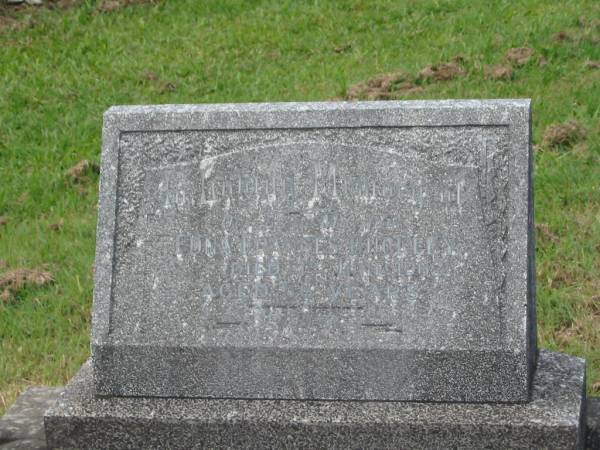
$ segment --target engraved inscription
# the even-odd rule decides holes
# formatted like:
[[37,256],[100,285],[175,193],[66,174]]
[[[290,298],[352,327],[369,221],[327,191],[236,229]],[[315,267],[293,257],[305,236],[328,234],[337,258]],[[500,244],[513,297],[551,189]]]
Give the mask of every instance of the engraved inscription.
[[[188,336],[190,328],[206,330],[195,338],[209,342],[221,333],[243,332],[256,342],[312,342],[333,332],[370,342],[392,342],[409,347],[418,344],[412,339],[423,326],[433,329],[431,343],[443,343],[445,329],[463,332],[465,342],[496,339],[493,332],[468,321],[473,307],[489,309],[490,317],[499,316],[506,251],[495,244],[506,228],[506,188],[498,185],[507,163],[498,139],[474,137],[476,159],[455,162],[385,147],[377,149],[309,140],[257,148],[239,147],[217,154],[165,162],[146,168],[139,178],[140,196],[121,207],[136,211],[126,255],[139,274],[130,291],[140,293],[149,310],[165,312],[159,321],[137,311],[135,333],[166,325],[175,336]],[[124,301],[116,310],[126,311],[128,307]]]

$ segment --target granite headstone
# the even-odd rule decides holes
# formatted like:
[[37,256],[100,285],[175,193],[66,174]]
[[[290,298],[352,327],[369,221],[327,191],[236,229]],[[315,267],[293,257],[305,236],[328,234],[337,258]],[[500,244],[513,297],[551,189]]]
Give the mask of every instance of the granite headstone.
[[101,395],[223,398],[527,402],[536,358],[534,257],[532,219],[530,102],[525,100],[488,101],[454,101],[262,104],[114,107],[105,113],[93,319],[92,347],[95,388]]

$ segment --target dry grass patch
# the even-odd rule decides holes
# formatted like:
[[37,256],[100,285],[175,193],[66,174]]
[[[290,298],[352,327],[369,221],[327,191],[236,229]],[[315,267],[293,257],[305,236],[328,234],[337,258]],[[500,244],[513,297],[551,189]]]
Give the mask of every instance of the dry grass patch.
[[49,224],[48,227],[49,229],[53,231],[57,231],[61,229],[63,227],[64,223],[64,219],[60,218],[57,222]]
[[487,78],[497,80],[508,80],[512,79],[513,73],[512,66],[508,65],[504,65],[500,65],[490,66],[486,67],[485,72]]
[[[593,230],[592,226],[596,223],[600,223],[600,209],[597,207],[591,207],[584,211],[578,211],[573,214],[571,218],[574,223],[579,227],[582,232],[589,234]],[[596,237],[596,241],[600,242],[600,238]],[[599,293],[600,291],[600,285],[599,287]]]
[[362,81],[349,87],[346,92],[346,98],[350,100],[389,100],[424,91],[424,89],[420,84],[424,82],[435,82],[448,81],[460,76],[466,75],[466,71],[462,64],[464,60],[460,55],[447,62],[434,65],[429,65],[422,69],[416,77],[412,74],[404,71],[400,71],[378,75],[369,80]]
[[412,75],[402,71],[385,74],[381,74],[369,80],[360,82],[349,87],[346,93],[346,98],[350,100],[384,100],[396,98],[411,93],[419,92],[424,89],[414,83]]
[[537,233],[537,236],[541,237],[542,239],[556,244],[560,242],[559,236],[552,231],[547,223],[535,223],[535,229]]
[[16,268],[4,273],[0,275],[0,289],[2,292],[0,295],[0,299],[4,302],[8,302],[14,294],[28,286],[43,286],[55,281],[52,273],[44,270],[24,268]]
[[585,64],[584,64],[586,68],[593,69],[600,69],[600,60],[586,60]]
[[565,267],[561,265],[559,266],[555,266],[551,272],[547,274],[547,281],[549,289],[558,289],[564,287],[573,286],[576,282],[582,281],[580,277],[577,276],[577,274]]
[[177,86],[172,82],[168,81],[166,81],[161,84],[160,91],[161,94],[170,93],[174,92],[177,90]]
[[563,123],[555,124],[550,125],[546,130],[543,137],[542,144],[548,148],[556,148],[562,146],[570,146],[584,139],[587,133],[584,127],[578,122],[574,120],[570,120]]
[[571,41],[572,37],[568,32],[564,31],[559,31],[553,35],[553,40],[560,42]]
[[157,0],[101,0],[97,5],[95,9],[94,14],[103,13],[110,13],[118,10],[125,7],[138,4],[151,4],[156,3]]
[[14,31],[18,30],[22,27],[22,23],[15,19],[9,16],[0,15],[0,33]]
[[520,47],[518,48],[512,48],[507,51],[505,55],[506,60],[510,63],[515,66],[521,66],[526,64],[530,60],[534,53],[534,49],[527,47]]
[[350,44],[344,44],[334,47],[333,51],[336,53],[343,53],[348,51],[352,49],[352,45]]
[[560,345],[566,346],[572,341],[582,337],[585,327],[582,321],[577,319],[565,326],[563,326],[553,331],[552,335],[556,342]]
[[589,147],[587,143],[588,142],[579,142],[573,146],[572,153],[574,155],[578,157],[585,157],[589,155]]
[[72,167],[65,172],[65,175],[72,181],[76,183],[82,182],[88,175],[95,174],[99,174],[100,169],[98,164],[94,162],[87,160],[82,160]]
[[[578,300],[572,304],[574,316],[570,319],[562,323],[551,331],[551,339],[555,341],[558,345],[565,348],[582,346],[589,346],[596,349],[600,343],[600,305],[598,304],[599,296],[590,296],[584,300]],[[586,290],[594,285],[587,284]]]
[[448,81],[460,76],[466,75],[466,70],[462,67],[463,57],[458,56],[447,62],[434,65],[428,65],[419,72],[419,79],[426,81]]
[[96,11],[102,13],[106,13],[114,11],[119,9],[123,7],[124,6],[121,1],[115,0],[102,0],[96,7]]
[[158,80],[158,75],[154,72],[150,70],[147,70],[143,73],[142,78],[143,80],[150,81],[154,81]]
[[577,27],[572,27],[553,34],[551,39],[555,42],[560,43],[580,44],[586,42],[594,44],[600,43],[600,19],[595,19],[589,20],[585,18],[580,18]]
[[595,295],[590,297],[584,305],[584,308],[589,311],[592,315],[598,317],[600,320],[600,293],[599,295]]

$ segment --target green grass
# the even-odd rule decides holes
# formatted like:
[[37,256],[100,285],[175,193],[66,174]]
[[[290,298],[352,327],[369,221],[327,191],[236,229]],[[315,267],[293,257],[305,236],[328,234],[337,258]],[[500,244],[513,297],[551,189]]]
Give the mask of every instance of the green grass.
[[[323,100],[343,96],[350,85],[385,72],[401,70],[416,74],[423,67],[463,55],[468,75],[446,82],[425,83],[424,89],[405,98],[486,98],[531,97],[534,101],[534,144],[539,144],[547,125],[576,118],[587,130],[587,138],[576,146],[536,150],[536,221],[541,224],[537,248],[539,337],[542,346],[588,358],[588,393],[599,394],[600,357],[600,70],[585,67],[586,60],[600,60],[600,4],[593,0],[534,0],[525,2],[469,0],[380,1],[175,1],[128,6],[109,13],[96,13],[94,1],[66,9],[25,9],[16,12],[0,7],[0,22],[13,15],[18,29],[0,31],[0,216],[7,216],[8,223],[0,228],[0,258],[11,267],[46,267],[56,275],[52,286],[23,288],[12,301],[0,305],[0,413],[13,402],[19,392],[30,384],[64,384],[88,355],[98,178],[91,176],[78,185],[65,178],[65,171],[82,159],[99,160],[102,112],[113,104],[134,104]],[[510,81],[487,80],[484,67],[502,63],[509,47],[531,46],[536,52],[530,63],[516,69]],[[58,232],[47,227],[62,218],[65,224]],[[571,38],[559,42],[553,35],[564,30]],[[352,46],[339,54],[333,49],[346,44]],[[538,64],[541,55],[549,62],[545,67]]]

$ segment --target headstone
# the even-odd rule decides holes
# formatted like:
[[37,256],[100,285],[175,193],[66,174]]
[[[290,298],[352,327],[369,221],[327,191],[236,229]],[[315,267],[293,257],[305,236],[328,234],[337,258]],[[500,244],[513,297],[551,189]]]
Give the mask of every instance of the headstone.
[[526,401],[535,357],[535,332],[530,178],[530,108],[528,100],[471,102],[351,103],[127,107],[111,108],[105,115],[102,179],[94,303],[93,350],[97,390],[106,395],[269,398],[458,401]]
[[514,448],[577,448],[583,441],[585,362],[565,355],[546,353],[537,365],[530,103],[525,100],[497,100],[113,107],[105,114],[93,314],[92,357],[45,418],[50,448],[166,448],[277,447]]

